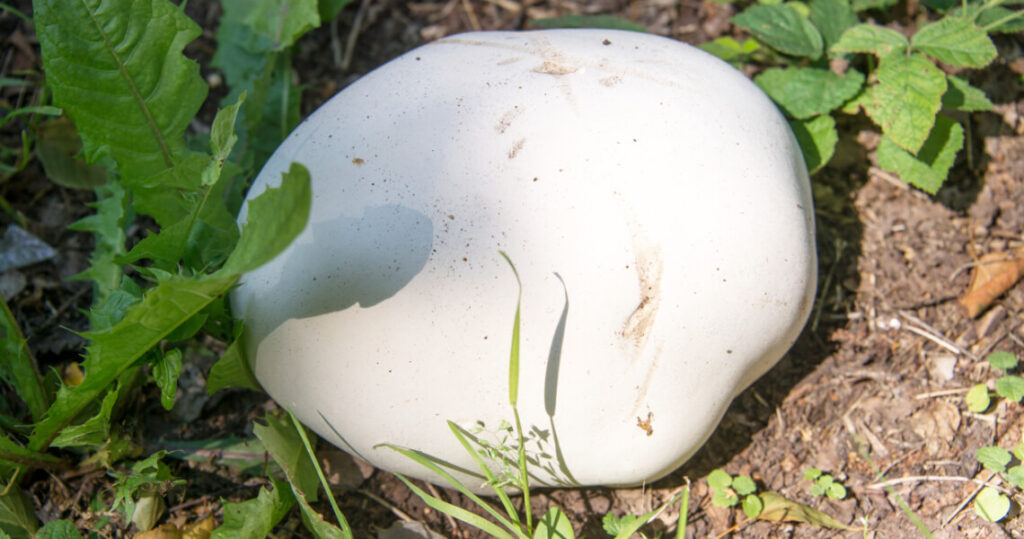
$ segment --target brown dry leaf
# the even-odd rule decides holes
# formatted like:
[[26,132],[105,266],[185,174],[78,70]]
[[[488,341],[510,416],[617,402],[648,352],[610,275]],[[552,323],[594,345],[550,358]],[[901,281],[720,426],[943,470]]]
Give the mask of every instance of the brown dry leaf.
[[182,533],[174,524],[165,524],[164,525],[139,533],[134,536],[134,539],[182,539]]
[[763,520],[778,522],[787,521],[804,522],[815,526],[835,529],[848,530],[855,529],[840,522],[820,511],[805,505],[794,502],[775,492],[763,492],[760,496],[764,504],[763,510],[757,518]]
[[972,275],[966,294],[958,300],[971,318],[978,317],[990,304],[1007,291],[1024,276],[1024,248],[1018,248],[1009,253],[992,253],[982,256]]
[[188,525],[182,530],[182,539],[209,539],[213,530],[217,527],[217,522],[212,515],[202,520]]

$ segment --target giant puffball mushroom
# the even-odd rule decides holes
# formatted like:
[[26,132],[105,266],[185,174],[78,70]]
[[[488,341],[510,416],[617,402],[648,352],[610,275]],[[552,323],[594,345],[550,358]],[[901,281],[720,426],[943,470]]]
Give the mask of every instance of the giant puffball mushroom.
[[[469,33],[448,37],[413,50],[366,75],[323,105],[280,145],[253,185],[250,198],[275,185],[293,160],[309,167],[314,198],[307,228],[280,257],[244,277],[232,297],[234,312],[246,322],[245,347],[255,374],[270,395],[327,440],[385,470],[437,482],[437,476],[381,443],[409,447],[469,471],[478,469],[445,423],[449,419],[485,440],[499,440],[502,421],[513,421],[507,384],[512,321],[520,288],[499,250],[506,252],[522,278],[522,318],[518,404],[536,485],[631,485],[665,476],[688,458],[709,438],[733,397],[777,362],[796,338],[808,315],[817,276],[809,179],[797,142],[775,105],[741,73],[707,53],[667,38],[622,31],[589,29]],[[479,480],[462,475],[471,489],[485,491]]]

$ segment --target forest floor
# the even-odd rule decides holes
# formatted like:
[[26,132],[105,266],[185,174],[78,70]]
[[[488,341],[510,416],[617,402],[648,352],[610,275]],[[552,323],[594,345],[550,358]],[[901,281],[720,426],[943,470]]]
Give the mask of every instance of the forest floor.
[[[963,117],[968,140],[949,181],[935,197],[922,193],[876,167],[873,147],[879,139],[863,116],[842,124],[840,149],[830,165],[812,177],[817,220],[820,283],[814,311],[799,341],[778,365],[738,397],[705,447],[680,469],[646,488],[541,490],[533,498],[535,515],[556,504],[586,537],[603,537],[602,515],[640,514],[658,506],[690,482],[687,537],[862,537],[902,537],[920,534],[898,503],[900,498],[936,537],[1024,537],[1024,519],[1018,505],[1002,523],[988,523],[976,516],[969,501],[993,475],[978,464],[974,451],[989,444],[1010,448],[1024,440],[1022,405],[999,401],[985,413],[969,413],[963,400],[968,387],[999,377],[983,359],[991,351],[1008,351],[1024,358],[1024,285],[1018,284],[975,320],[965,315],[959,303],[983,254],[1008,253],[1024,245],[1024,60],[1020,36],[1001,39],[999,60],[971,81],[995,102],[995,110]],[[601,1],[356,1],[333,23],[310,33],[299,42],[295,66],[305,90],[304,115],[369,70],[424,42],[465,30],[520,30],[533,19],[570,12],[616,14],[657,33],[695,44],[736,31],[729,23],[730,5],[667,0]],[[84,340],[70,331],[87,329],[81,310],[89,307],[90,285],[67,279],[86,267],[92,239],[66,227],[89,213],[91,194],[52,185],[36,164],[0,187],[1,193],[33,233],[58,251],[57,259],[0,274],[0,285],[43,367],[59,368],[79,359]],[[160,439],[201,440],[230,435],[250,437],[252,421],[276,406],[265,394],[235,389],[206,398],[202,379],[214,358],[195,355],[180,383],[187,405],[165,414],[155,390],[142,395],[126,421],[139,440],[152,448],[168,447]],[[355,463],[341,452],[325,446],[320,451],[331,467],[342,509],[359,537],[371,537],[401,521],[418,521],[445,537],[476,537],[479,533],[430,509],[393,475]],[[753,477],[760,487],[821,510],[857,531],[834,531],[804,523],[748,521],[740,510],[714,507],[705,477],[716,468]],[[170,461],[188,486],[169,499],[165,521],[180,524],[220,515],[222,502],[252,498],[265,479],[246,476],[227,466]],[[94,469],[52,474],[38,473],[26,487],[42,518],[96,519],[88,501],[109,494],[111,475]],[[193,1],[186,11],[204,27],[204,36],[185,51],[199,60],[207,80],[219,12],[217,3]],[[14,62],[39,67],[38,50],[30,25],[22,24],[2,43]],[[812,466],[838,477],[850,493],[841,501],[812,496],[802,471]],[[679,506],[665,510],[646,531],[674,531]],[[278,537],[306,535],[296,513],[278,528]],[[353,42],[351,63],[345,68],[327,52]],[[459,494],[438,488],[441,497],[466,508],[472,505]],[[356,41],[349,40],[357,15],[360,22]],[[0,212],[0,225],[13,220]]]

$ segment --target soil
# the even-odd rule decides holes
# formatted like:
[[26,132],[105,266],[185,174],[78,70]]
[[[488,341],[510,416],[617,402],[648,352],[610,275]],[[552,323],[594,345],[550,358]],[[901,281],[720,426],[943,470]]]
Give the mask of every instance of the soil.
[[[975,458],[975,450],[991,444],[1011,448],[1024,439],[1022,405],[999,400],[985,413],[968,413],[963,397],[970,386],[999,377],[983,359],[991,351],[1008,351],[1024,358],[1024,285],[1017,284],[974,320],[958,305],[983,254],[1009,252],[1024,245],[1024,62],[1021,36],[997,36],[1000,56],[990,69],[966,74],[996,103],[994,111],[963,116],[968,141],[945,187],[935,196],[926,195],[876,167],[873,148],[879,138],[863,116],[844,122],[838,156],[813,178],[820,264],[819,290],[812,317],[798,342],[778,365],[738,397],[706,446],[677,472],[645,488],[542,490],[532,498],[535,516],[556,505],[568,513],[578,533],[602,538],[601,515],[647,512],[691,484],[687,537],[898,537],[920,535],[909,511],[936,537],[1024,537],[1023,495],[1017,489],[1009,518],[988,524],[973,513],[971,502],[984,483],[1000,484]],[[738,31],[727,22],[734,8],[711,1],[641,0],[414,1],[361,0],[346,8],[336,20],[301,39],[294,65],[305,90],[304,115],[368,70],[421,43],[464,30],[524,29],[532,19],[568,13],[608,13],[640,23],[654,33],[696,43]],[[91,192],[58,187],[35,162],[0,185],[0,195],[12,209],[0,213],[0,225],[19,223],[58,251],[56,260],[0,273],[0,283],[13,283],[15,294],[6,298],[43,369],[62,369],[80,359],[85,341],[74,332],[88,329],[82,310],[90,305],[90,285],[69,278],[87,267],[92,238],[67,226],[90,213]],[[252,421],[276,406],[264,394],[234,389],[206,398],[202,380],[221,344],[207,340],[189,353],[190,362],[174,412],[164,412],[151,385],[124,411],[122,427],[149,451],[174,446],[161,440],[200,440],[229,436],[251,436]],[[418,522],[447,537],[479,537],[479,533],[428,508],[393,475],[354,463],[336,449],[320,448],[356,537],[373,537],[398,522]],[[135,531],[92,500],[110,502],[113,477],[103,469],[86,467],[58,473],[35,472],[23,483],[41,520],[71,519],[84,529],[109,519],[100,535],[129,536]],[[251,499],[267,481],[210,459],[191,462],[168,460],[175,475],[188,481],[186,488],[169,491],[163,523],[182,525],[222,516],[223,502]],[[761,491],[772,491],[826,513],[855,530],[839,531],[799,522],[748,521],[740,510],[714,507],[705,477],[716,468],[753,477]],[[0,10],[2,75],[41,68],[32,26]],[[203,75],[213,83],[218,75],[208,67],[220,10],[216,3],[192,1],[186,11],[205,28],[203,36],[185,51],[203,65]],[[812,466],[836,476],[850,493],[841,501],[811,495],[802,471]],[[645,531],[674,533],[679,508],[666,509]],[[275,531],[276,537],[307,536],[296,512]],[[5,107],[32,98],[8,87],[0,96]],[[197,124],[209,123],[222,90],[215,89]],[[452,491],[436,489],[449,502],[472,509],[472,504]],[[17,146],[17,130],[3,129],[0,145]],[[355,32],[349,65],[343,60]]]

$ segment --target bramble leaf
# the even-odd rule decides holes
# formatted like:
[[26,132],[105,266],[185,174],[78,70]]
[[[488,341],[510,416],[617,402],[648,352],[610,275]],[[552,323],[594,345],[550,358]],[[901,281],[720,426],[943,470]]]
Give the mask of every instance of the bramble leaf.
[[849,28],[858,24],[859,20],[847,0],[815,0],[809,4],[810,20],[820,32],[823,38],[826,51],[839,40],[840,36]]
[[787,115],[799,119],[807,119],[817,115],[828,113],[856,95],[863,85],[864,76],[856,70],[849,70],[843,77],[827,69],[807,67],[791,67],[789,68],[769,68],[754,78],[755,83],[779,105]]
[[883,57],[877,70],[878,85],[873,87],[870,101],[864,103],[868,114],[882,129],[883,133],[900,147],[911,153],[917,153],[932,130],[936,115],[941,107],[941,100],[946,88],[946,78],[944,73],[922,55],[889,54]]
[[979,383],[971,387],[965,395],[965,402],[970,412],[981,413],[989,408],[991,401],[988,388],[985,383]]
[[836,129],[834,119],[829,115],[821,115],[808,120],[794,120],[789,123],[800,146],[808,170],[813,173],[822,168],[833,157],[838,138],[838,133]]
[[987,111],[992,110],[993,104],[987,97],[983,91],[970,85],[966,80],[959,77],[950,75],[948,78],[948,84],[946,92],[943,96],[942,101],[942,107],[948,109],[967,111]]
[[986,357],[986,361],[994,368],[1006,371],[1016,368],[1018,364],[1018,360],[1014,354],[1010,352],[1000,351],[990,353]]
[[182,55],[183,47],[201,34],[200,28],[183,13],[183,9],[165,0],[118,0],[70,2],[59,0],[40,0],[35,3],[35,22],[49,88],[53,91],[54,104],[65,109],[78,128],[88,162],[110,157],[115,161],[122,176],[139,178],[149,176],[175,165],[189,153],[184,142],[184,132],[206,97],[207,85],[200,75],[198,65]]
[[976,458],[984,467],[994,472],[1001,473],[1005,472],[1007,466],[1012,460],[1012,456],[1010,452],[998,446],[988,446],[977,449],[976,453]]
[[813,24],[793,6],[784,4],[755,4],[732,18],[734,23],[749,30],[758,40],[786,54],[814,59],[820,57],[823,46],[823,39],[821,34]]
[[931,194],[936,193],[945,180],[958,152],[962,148],[964,141],[963,129],[960,124],[940,114],[936,119],[935,126],[916,157],[895,144],[889,136],[883,136],[877,151],[879,165],[883,168],[896,173],[905,181]]
[[881,57],[894,53],[903,52],[910,44],[904,35],[894,30],[872,24],[859,24],[848,29],[841,35],[839,39],[829,50],[835,53],[869,53]]
[[987,65],[998,56],[995,46],[984,30],[975,25],[972,21],[957,17],[945,17],[935,22],[921,28],[914,34],[911,40],[912,47],[941,61],[954,66],[979,68]]

